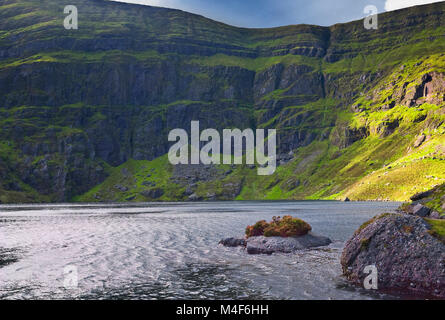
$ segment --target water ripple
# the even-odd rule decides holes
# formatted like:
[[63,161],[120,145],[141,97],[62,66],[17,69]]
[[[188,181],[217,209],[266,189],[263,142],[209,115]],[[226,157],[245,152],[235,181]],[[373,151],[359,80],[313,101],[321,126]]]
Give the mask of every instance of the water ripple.
[[[213,203],[156,203],[124,205],[99,205],[95,204],[79,205],[0,205],[0,299],[381,299],[387,296],[372,294],[348,285],[341,276],[339,260],[344,243],[357,227],[372,216],[396,208],[396,203],[284,202],[217,202]],[[301,251],[295,254],[278,254],[270,256],[250,256],[241,248],[225,248],[217,245],[222,237],[241,236],[246,226],[262,219],[270,220],[273,215],[294,214],[313,225],[314,232],[331,237],[335,241],[328,248]],[[66,266],[76,266],[78,273],[78,288],[64,288]]]

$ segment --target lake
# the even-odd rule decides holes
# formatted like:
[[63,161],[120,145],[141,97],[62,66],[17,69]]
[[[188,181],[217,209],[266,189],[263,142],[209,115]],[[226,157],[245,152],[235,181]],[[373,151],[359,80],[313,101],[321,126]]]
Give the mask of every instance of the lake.
[[[15,205],[0,205],[0,299],[384,299],[392,297],[349,285],[341,275],[340,257],[344,244],[361,224],[377,214],[394,210],[400,204],[392,202],[281,201],[253,201],[247,202],[101,204]],[[227,248],[217,245],[220,239],[232,236],[241,237],[246,227],[260,220],[289,214],[311,223],[314,233],[330,237],[334,242],[328,247],[302,251],[295,254],[249,255],[241,248]]]

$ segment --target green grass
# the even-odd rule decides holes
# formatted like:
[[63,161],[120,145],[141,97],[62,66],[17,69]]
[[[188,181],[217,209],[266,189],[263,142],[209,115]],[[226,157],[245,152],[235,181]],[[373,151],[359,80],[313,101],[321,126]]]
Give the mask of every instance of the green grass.
[[[145,198],[141,193],[142,191],[154,188],[161,188],[165,191],[163,196],[156,200],[172,201],[180,199],[181,195],[181,188],[170,181],[172,166],[168,163],[167,156],[164,156],[151,161],[143,160],[130,160],[123,164],[117,167],[111,167],[107,169],[109,177],[102,183],[96,186],[86,193],[82,195],[73,197],[72,201],[81,202],[109,201],[117,202],[128,201],[129,197],[133,201],[143,201],[154,200]],[[126,191],[122,191],[115,187],[118,185],[129,189]],[[149,182],[154,185],[151,187],[143,184]]]
[[252,226],[248,226],[246,229],[246,237],[260,236],[264,235],[266,237],[296,237],[305,235],[313,229],[308,223],[300,219],[288,215],[283,217],[273,217],[273,220],[269,223],[263,220],[258,222]]
[[190,60],[190,63],[209,67],[220,66],[235,66],[258,72],[266,69],[276,64],[280,63],[286,66],[294,64],[311,66],[315,69],[318,69],[320,60],[316,58],[312,58],[299,55],[286,55],[271,57],[248,58],[233,56],[222,54],[217,54],[207,57],[195,57]]
[[445,220],[441,220],[425,219],[427,222],[431,227],[430,234],[437,238],[443,242],[445,243]]

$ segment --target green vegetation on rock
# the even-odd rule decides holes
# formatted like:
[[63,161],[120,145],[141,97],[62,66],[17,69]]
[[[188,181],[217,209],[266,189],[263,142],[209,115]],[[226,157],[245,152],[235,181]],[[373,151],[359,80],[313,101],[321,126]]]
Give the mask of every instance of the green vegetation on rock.
[[445,220],[427,219],[426,220],[429,224],[431,227],[430,233],[434,236],[441,240],[441,241],[445,243]]
[[276,237],[296,237],[305,235],[312,230],[311,226],[309,224],[302,220],[288,215],[283,217],[273,217],[273,220],[269,223],[264,220],[258,222],[252,226],[248,226],[245,233],[247,238],[255,236]]

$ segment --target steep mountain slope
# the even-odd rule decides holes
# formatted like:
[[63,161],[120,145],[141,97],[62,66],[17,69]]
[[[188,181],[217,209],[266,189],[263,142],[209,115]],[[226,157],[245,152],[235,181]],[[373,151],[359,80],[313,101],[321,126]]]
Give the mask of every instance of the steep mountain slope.
[[[64,4],[55,0],[5,0],[0,6],[0,202],[47,201],[120,201],[210,199],[284,199],[321,198],[382,199],[407,200],[411,194],[445,182],[445,55],[445,3],[439,3],[379,15],[379,30],[365,30],[361,20],[328,28],[302,25],[268,29],[239,29],[182,11],[97,0],[69,1],[79,8],[79,30],[64,30]],[[280,166],[273,176],[259,177],[251,167],[170,166],[165,155],[169,148],[168,133],[173,128],[188,128],[191,120],[200,120],[202,128],[278,128]]]

